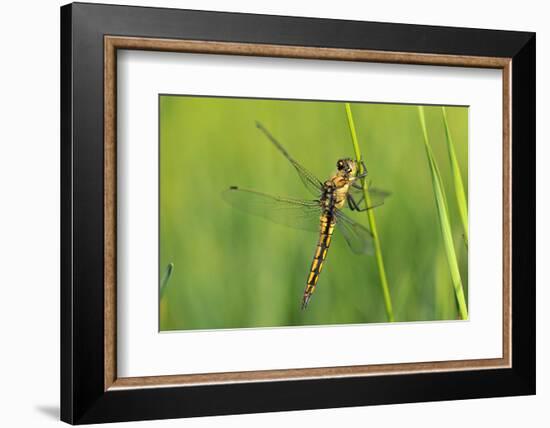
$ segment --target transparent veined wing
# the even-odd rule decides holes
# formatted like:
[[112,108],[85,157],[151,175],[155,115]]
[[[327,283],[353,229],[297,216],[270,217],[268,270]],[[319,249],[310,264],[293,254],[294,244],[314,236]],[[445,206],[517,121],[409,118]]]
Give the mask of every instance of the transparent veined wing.
[[298,229],[319,232],[321,209],[318,201],[310,200],[304,200],[286,197],[271,195],[256,191],[233,186],[222,193],[223,199],[238,210],[267,219],[275,223]]
[[[391,195],[391,193],[374,187],[369,187],[368,191],[370,202],[367,209],[371,209],[383,205],[386,198]],[[351,187],[350,191],[350,195],[352,196],[359,207],[360,210],[364,210],[366,205],[362,188]]]
[[337,217],[336,224],[336,229],[341,232],[350,248],[356,254],[373,254],[373,238],[371,232],[366,228],[349,217],[339,210],[335,211]]
[[322,191],[323,183],[304,167],[300,164],[293,158],[290,155],[286,150],[271,134],[260,122],[256,122],[257,128],[264,133],[264,134],[275,146],[286,158],[293,166],[296,170],[300,178],[306,187],[313,195],[318,197]]

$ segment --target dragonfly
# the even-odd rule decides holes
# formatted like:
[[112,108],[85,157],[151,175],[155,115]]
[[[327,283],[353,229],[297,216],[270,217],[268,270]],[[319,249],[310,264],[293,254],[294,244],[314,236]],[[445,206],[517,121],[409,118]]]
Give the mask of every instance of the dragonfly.
[[369,203],[367,203],[361,182],[368,174],[365,164],[349,158],[339,159],[336,164],[337,170],[329,179],[323,182],[294,159],[278,140],[261,124],[261,123],[256,122],[257,127],[273,145],[293,166],[306,189],[313,195],[314,199],[302,199],[272,195],[255,190],[232,186],[223,192],[223,199],[237,209],[292,228],[317,232],[319,236],[311,265],[308,272],[306,284],[301,301],[301,310],[306,309],[314,292],[329,249],[335,228],[342,234],[353,253],[360,254],[371,254],[373,247],[373,238],[370,231],[344,213],[344,208],[354,211],[362,212],[382,205],[389,192],[371,187],[368,187]]

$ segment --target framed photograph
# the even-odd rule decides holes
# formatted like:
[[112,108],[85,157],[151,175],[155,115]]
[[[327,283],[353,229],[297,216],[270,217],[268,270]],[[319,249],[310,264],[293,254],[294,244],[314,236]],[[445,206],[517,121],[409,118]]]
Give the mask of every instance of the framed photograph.
[[535,37],[534,33],[75,3],[61,7],[61,223],[61,420],[75,424],[535,394]]

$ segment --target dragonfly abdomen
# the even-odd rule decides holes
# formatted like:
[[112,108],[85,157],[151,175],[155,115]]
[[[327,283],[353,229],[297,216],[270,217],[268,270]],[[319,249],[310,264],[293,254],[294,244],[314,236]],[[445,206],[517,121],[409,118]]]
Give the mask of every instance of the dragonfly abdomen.
[[317,282],[327,255],[328,249],[330,245],[335,224],[335,218],[331,213],[326,213],[321,216],[320,223],[320,234],[315,253],[308,276],[307,282],[302,301],[302,309],[306,308],[311,297],[311,296],[315,290]]

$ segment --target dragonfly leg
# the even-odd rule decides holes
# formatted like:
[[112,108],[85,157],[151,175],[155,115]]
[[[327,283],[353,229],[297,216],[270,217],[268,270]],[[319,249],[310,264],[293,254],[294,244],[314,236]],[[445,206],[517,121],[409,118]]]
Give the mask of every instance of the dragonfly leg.
[[[348,194],[347,196],[347,200],[349,207],[352,211],[361,211],[361,210],[358,203],[355,200],[351,194]],[[358,202],[361,203],[362,199]]]
[[[356,181],[355,180],[352,184],[352,187],[355,189],[359,189],[359,190],[363,189],[363,185]],[[372,181],[369,181],[367,187],[371,187],[372,183]],[[363,176],[359,176],[356,178],[360,178]]]
[[360,204],[362,204],[364,200],[364,195],[362,195],[360,199],[357,201],[355,201],[354,197],[350,194],[347,195],[348,200],[348,204],[350,208],[353,212],[353,210],[360,212],[363,212],[371,208],[366,206],[362,208],[361,209]]
[[366,177],[368,175],[368,171],[364,162],[364,161],[361,160],[360,162],[362,173],[356,176],[357,179],[361,179]]

